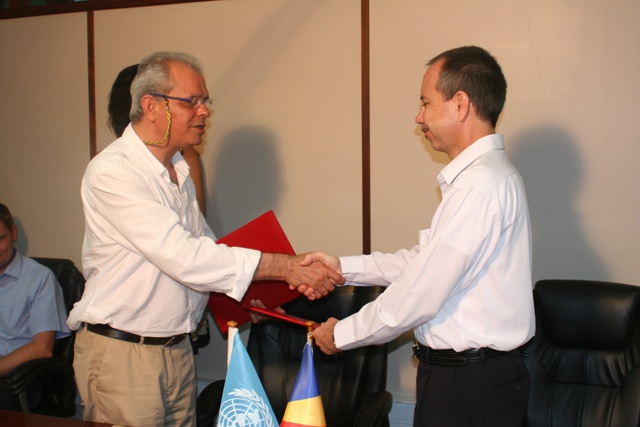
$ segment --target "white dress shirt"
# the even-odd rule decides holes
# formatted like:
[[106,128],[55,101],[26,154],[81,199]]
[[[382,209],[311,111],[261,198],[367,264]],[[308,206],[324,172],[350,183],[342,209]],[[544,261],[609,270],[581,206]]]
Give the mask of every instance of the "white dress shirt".
[[413,328],[417,341],[434,349],[453,349],[457,351],[486,347],[506,351],[516,348],[530,339],[536,330],[532,294],[530,217],[522,178],[506,156],[502,135],[496,134],[479,139],[454,159],[441,172],[438,177],[443,199],[433,217],[430,229],[420,231],[417,246],[390,254],[376,253],[363,256],[341,258],[343,272],[349,285],[379,285],[388,287],[382,295],[336,325],[334,336],[337,346],[343,350],[366,345],[387,342]]
[[152,154],[129,125],[122,136],[95,157],[88,165],[82,183],[81,193],[85,217],[85,234],[82,253],[83,272],[87,280],[85,292],[69,315],[68,326],[76,330],[82,322],[93,324],[108,324],[114,328],[145,336],[170,336],[195,330],[206,306],[209,291],[222,292],[237,300],[241,299],[249,286],[260,258],[258,251],[215,244],[215,238],[199,209],[187,163],[178,152],[172,159],[178,178],[178,185],[172,184],[168,171]]

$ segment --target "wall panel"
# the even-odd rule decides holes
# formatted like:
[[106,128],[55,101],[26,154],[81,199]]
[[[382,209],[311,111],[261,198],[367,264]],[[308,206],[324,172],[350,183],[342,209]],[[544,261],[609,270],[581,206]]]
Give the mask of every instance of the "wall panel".
[[24,253],[30,256],[70,258],[79,266],[84,223],[79,195],[80,181],[89,157],[89,146],[86,23],[86,14],[79,13],[45,17],[23,18],[0,21],[0,92],[2,101],[0,105],[0,201],[9,207],[16,219],[20,235],[17,247]]

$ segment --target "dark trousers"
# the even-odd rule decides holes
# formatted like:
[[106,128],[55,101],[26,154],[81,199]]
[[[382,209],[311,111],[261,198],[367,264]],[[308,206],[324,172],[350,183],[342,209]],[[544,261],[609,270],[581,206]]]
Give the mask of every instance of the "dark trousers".
[[440,365],[419,361],[417,378],[417,399],[414,416],[414,426],[419,427],[519,427],[523,425],[528,401],[530,382],[529,375],[519,351],[515,350],[463,365],[454,366]]

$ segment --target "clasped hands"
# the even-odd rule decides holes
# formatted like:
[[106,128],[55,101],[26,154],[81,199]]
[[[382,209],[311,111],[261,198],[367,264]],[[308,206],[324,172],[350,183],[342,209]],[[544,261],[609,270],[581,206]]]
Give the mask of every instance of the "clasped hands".
[[[253,280],[283,280],[289,284],[290,289],[295,290],[304,295],[310,300],[318,299],[334,290],[336,285],[341,285],[345,283],[339,258],[324,252],[313,252],[294,256],[290,255],[263,253]],[[322,351],[328,354],[332,354],[339,351],[333,341],[333,330],[338,319],[329,319],[314,331],[314,338],[316,343]],[[253,305],[262,306],[261,302],[254,300]],[[259,317],[254,317],[254,322],[263,320]]]
[[296,290],[311,300],[319,299],[335,289],[335,286],[344,284],[345,280],[342,274],[340,262],[337,257],[321,252],[312,252],[296,256],[295,259],[298,263],[291,271],[291,281],[287,279],[290,289]]
[[[311,300],[321,297],[334,289],[336,284],[344,284],[345,280],[342,274],[341,264],[339,258],[321,251],[304,254],[300,265],[304,268],[316,268],[326,270],[327,278],[331,285],[320,290],[304,284],[299,285],[296,289]],[[318,327],[313,333],[314,340],[317,346],[326,354],[331,355],[340,352],[335,343],[334,338],[334,329],[339,320],[334,318],[329,318]]]
[[335,288],[335,284],[344,284],[345,280],[342,276],[339,258],[319,252],[298,255],[290,255],[274,253],[262,253],[253,277],[253,281],[276,280],[284,280],[292,290],[296,289],[310,300],[314,300],[326,295]]

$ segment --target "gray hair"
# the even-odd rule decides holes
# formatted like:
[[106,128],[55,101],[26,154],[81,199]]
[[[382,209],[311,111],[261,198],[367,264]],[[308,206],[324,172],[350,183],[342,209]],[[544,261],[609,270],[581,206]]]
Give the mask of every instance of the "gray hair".
[[177,52],[156,52],[144,58],[139,64],[136,76],[131,85],[131,93],[132,103],[129,116],[132,123],[137,123],[143,118],[143,111],[140,103],[143,96],[152,92],[165,94],[170,91],[173,87],[170,76],[170,63],[181,63],[186,65],[201,75],[203,75],[203,70],[201,62],[196,58],[189,54]]

